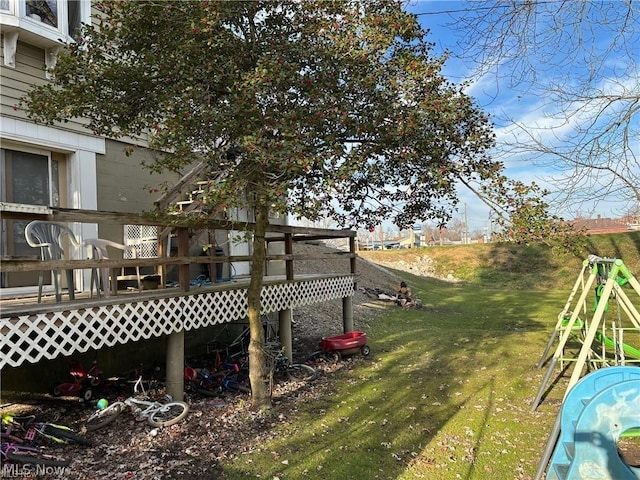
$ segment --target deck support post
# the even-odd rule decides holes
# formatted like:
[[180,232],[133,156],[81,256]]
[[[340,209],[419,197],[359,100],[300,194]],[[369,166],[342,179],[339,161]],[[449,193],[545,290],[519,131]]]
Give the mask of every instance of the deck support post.
[[353,296],[342,297],[343,329],[344,333],[350,332],[354,330],[353,319]]
[[[168,334],[166,348],[166,382],[167,392],[173,399],[181,401],[184,396],[184,344],[185,334],[184,329]],[[187,257],[189,253],[189,240],[188,229],[184,228],[177,228],[178,248],[178,255],[182,257]],[[179,281],[180,287],[183,292],[189,292],[189,263],[179,264]]]
[[290,363],[293,361],[292,357],[293,353],[292,348],[292,320],[293,314],[291,308],[287,308],[279,311],[279,321],[278,330],[281,345],[284,347],[284,352]]
[[167,392],[175,401],[182,401],[184,394],[184,330],[172,333],[167,336],[166,351],[166,384]]

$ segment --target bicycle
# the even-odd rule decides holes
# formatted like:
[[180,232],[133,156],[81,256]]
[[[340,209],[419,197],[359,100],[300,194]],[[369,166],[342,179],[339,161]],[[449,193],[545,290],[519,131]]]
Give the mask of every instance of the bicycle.
[[194,392],[205,396],[216,397],[220,395],[224,390],[235,393],[250,393],[250,390],[245,382],[240,381],[238,374],[240,370],[239,365],[232,363],[223,363],[219,369],[211,371],[205,367],[199,368],[194,368],[190,366],[186,366],[184,370],[185,388],[187,392]]
[[167,401],[163,403],[156,401],[150,400],[142,385],[142,376],[140,376],[134,386],[134,395],[123,400],[115,402],[103,409],[98,410],[87,419],[85,423],[87,431],[94,431],[107,425],[114,420],[127,408],[131,411],[136,421],[142,421],[146,420],[148,424],[154,427],[160,427],[169,426],[177,423],[184,419],[187,415],[190,407],[184,402],[180,401],[173,401],[169,395],[165,397]]
[[46,453],[40,448],[2,441],[0,444],[0,457],[3,468],[8,463],[14,462],[26,465],[30,464],[41,465],[56,467],[65,467],[71,464],[70,460],[64,459],[60,457]]
[[[266,375],[264,379],[269,385],[269,391],[273,392],[273,385],[276,376],[285,377],[289,380],[296,382],[311,382],[318,378],[318,371],[310,365],[299,363],[289,363],[289,359],[285,354],[285,348],[278,343],[268,343],[264,348],[266,363],[265,367]],[[249,367],[248,353],[245,353],[239,363],[241,370],[248,371]]]
[[[92,446],[94,442],[82,436],[77,434],[70,428],[66,426],[47,422],[38,422],[34,415],[24,416],[17,416],[10,414],[5,414],[2,418],[3,429],[1,434],[2,438],[8,439],[15,443],[30,443],[34,442],[36,436],[40,436],[59,444],[74,443],[86,446]],[[16,429],[23,433],[22,437],[15,435],[14,429]]]
[[[207,354],[215,353],[217,357],[217,362],[215,366],[217,368],[221,365],[222,361],[220,357],[220,352],[224,352],[227,357],[233,357],[247,352],[248,347],[250,340],[250,327],[245,323],[239,335],[234,337],[230,329],[239,325],[235,323],[225,323],[222,328],[207,345]],[[265,339],[268,344],[270,342],[277,343],[279,338],[277,323],[271,320],[268,315],[264,314],[261,317],[261,321]]]
[[284,347],[280,347],[278,344],[274,346],[267,346],[267,358],[272,357],[273,367],[273,373],[282,375],[295,382],[310,382],[318,378],[318,373],[316,369],[309,365],[302,363],[289,363],[289,359],[284,352]]

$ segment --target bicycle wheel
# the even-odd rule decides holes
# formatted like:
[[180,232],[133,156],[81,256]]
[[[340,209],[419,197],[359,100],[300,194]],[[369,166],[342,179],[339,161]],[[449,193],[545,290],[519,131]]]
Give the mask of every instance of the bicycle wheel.
[[236,378],[230,377],[223,380],[223,384],[224,388],[231,392],[237,393],[236,392],[248,393],[252,392],[248,385],[241,382]]
[[317,371],[312,367],[308,365],[304,364],[292,364],[287,367],[286,373],[289,378],[294,381],[305,381],[307,382],[315,380],[318,376]]
[[188,405],[183,402],[178,401],[174,402],[170,402],[161,406],[160,408],[150,414],[147,420],[151,426],[158,427],[170,426],[179,422],[187,416],[189,409]]
[[114,403],[101,410],[99,410],[89,417],[85,423],[86,429],[88,432],[97,430],[107,425],[120,415],[124,409],[124,405],[119,402],[118,403]]
[[209,397],[217,397],[220,393],[221,389],[222,388],[218,387],[214,389],[205,388],[201,385],[194,382],[189,381],[189,382],[185,381],[185,393],[190,394],[198,394]]
[[65,428],[61,428],[50,424],[46,424],[43,429],[44,434],[63,440],[66,443],[72,442],[80,445],[89,446],[93,445],[92,441]]
[[40,465],[64,467],[70,465],[71,461],[60,457],[49,455],[39,451],[28,449],[18,448],[15,450],[6,452],[7,459],[22,464],[36,464]]
[[309,365],[312,366],[320,362],[326,361],[326,352],[323,350],[318,350],[316,351],[315,351],[310,354],[305,358],[304,363]]

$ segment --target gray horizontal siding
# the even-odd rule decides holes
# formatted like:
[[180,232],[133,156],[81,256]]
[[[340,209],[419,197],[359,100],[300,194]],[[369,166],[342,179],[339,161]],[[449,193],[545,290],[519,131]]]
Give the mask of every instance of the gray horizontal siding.
[[[4,117],[9,117],[29,121],[24,110],[16,108],[20,98],[28,92],[32,86],[46,84],[47,80],[45,74],[45,50],[23,42],[18,41],[16,56],[16,68],[11,68],[4,65],[4,50],[2,50],[2,63],[0,67],[0,84],[2,88],[0,98],[0,114]],[[85,126],[86,122],[82,122],[78,120],[73,120],[56,126],[63,130],[83,134],[91,133]]]

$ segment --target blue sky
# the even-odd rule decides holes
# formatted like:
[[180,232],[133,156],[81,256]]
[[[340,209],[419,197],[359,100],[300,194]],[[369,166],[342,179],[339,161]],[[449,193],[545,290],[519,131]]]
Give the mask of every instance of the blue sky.
[[[544,99],[508,88],[505,79],[497,79],[495,75],[489,74],[474,81],[467,91],[496,122],[496,133],[499,141],[513,135],[512,125],[500,123],[502,118],[511,117],[517,121],[531,125],[551,125],[553,121],[548,118],[553,107]],[[458,83],[469,79],[472,65],[456,58],[457,50],[456,35],[461,33],[450,26],[463,11],[474,4],[470,2],[435,0],[412,0],[406,8],[417,15],[422,24],[431,31],[428,40],[436,44],[435,51],[439,53],[449,49],[453,54],[442,71],[447,79]],[[505,161],[507,176],[529,183],[533,181],[544,186],[548,186],[545,180],[558,172],[535,165],[529,159],[516,157]],[[481,230],[488,225],[488,210],[473,194],[461,193],[461,212],[454,217],[462,220],[465,207],[470,230]],[[619,216],[620,204],[615,200],[601,203],[596,206],[587,202],[578,213],[586,215],[601,215],[605,217]],[[554,129],[546,132],[548,138],[544,140],[550,142],[551,134],[561,138],[564,133],[569,134],[572,127],[570,123],[560,126],[555,120]],[[567,218],[574,218],[575,209],[555,212]]]

